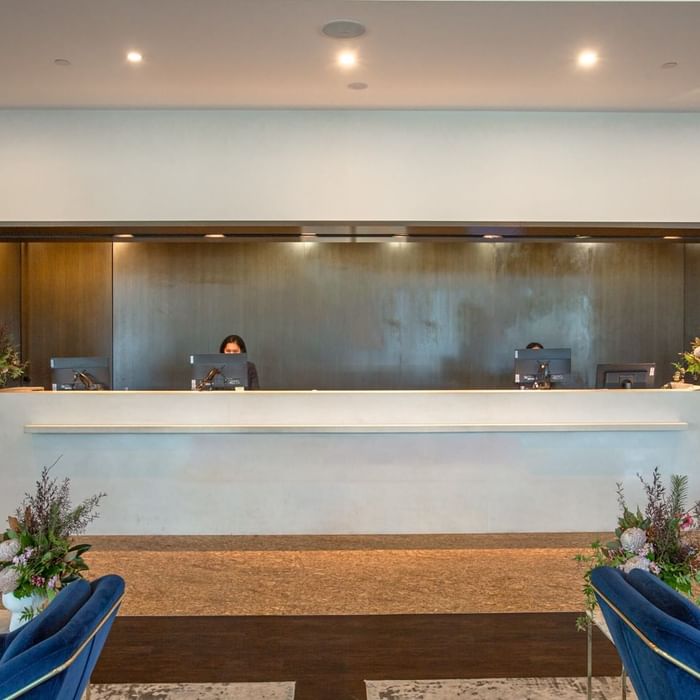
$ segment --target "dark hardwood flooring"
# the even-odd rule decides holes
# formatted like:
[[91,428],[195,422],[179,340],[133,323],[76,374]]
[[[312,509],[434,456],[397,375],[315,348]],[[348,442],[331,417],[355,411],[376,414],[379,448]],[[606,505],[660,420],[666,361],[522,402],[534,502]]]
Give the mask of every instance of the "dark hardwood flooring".
[[[494,614],[332,616],[188,617],[118,617],[92,678],[93,683],[113,683],[297,681],[296,700],[357,700],[365,698],[364,679],[408,679],[584,676],[586,672],[586,634],[575,631],[575,613],[508,613]],[[598,630],[594,630],[594,675],[619,675],[620,667],[615,650]]]

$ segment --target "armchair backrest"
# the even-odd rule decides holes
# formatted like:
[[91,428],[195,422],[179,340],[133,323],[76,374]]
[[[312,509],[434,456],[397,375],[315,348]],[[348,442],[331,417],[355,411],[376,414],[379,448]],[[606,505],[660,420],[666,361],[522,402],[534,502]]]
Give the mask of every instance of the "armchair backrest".
[[[640,700],[686,700],[692,697],[700,697],[700,629],[689,623],[693,618],[680,595],[670,589],[671,597],[665,589],[662,596],[658,593],[659,589],[643,577],[640,587],[649,592],[649,598],[634,586],[621,571],[608,567],[601,567],[591,572],[591,582],[619,655]],[[639,581],[640,577],[635,575],[634,580]]]
[[[72,608],[72,615],[62,615],[64,624],[56,630],[56,612],[53,618],[48,618],[53,608],[79,581],[61,592],[47,610],[29,623],[7,644],[0,660],[0,700],[9,700],[20,697],[29,700],[79,700],[88,682],[115,617],[124,592],[124,581],[120,576],[108,575],[88,585],[89,593],[78,607],[74,603],[80,596],[80,589],[73,596],[72,606],[67,599],[62,605]],[[34,642],[28,645],[27,640]]]

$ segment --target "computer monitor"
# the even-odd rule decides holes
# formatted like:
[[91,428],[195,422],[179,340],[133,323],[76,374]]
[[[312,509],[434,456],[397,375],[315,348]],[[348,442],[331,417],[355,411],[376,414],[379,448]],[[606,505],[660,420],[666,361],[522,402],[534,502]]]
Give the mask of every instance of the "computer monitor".
[[655,378],[655,363],[627,363],[623,364],[597,364],[596,381],[596,388],[614,389],[639,388],[654,388]]
[[247,385],[247,355],[243,353],[218,353],[216,354],[204,354],[190,355],[191,375],[191,390],[228,390],[245,389]]
[[55,357],[50,359],[52,390],[57,391],[76,390],[81,391],[104,390],[110,389],[111,383],[111,363],[109,357]]
[[571,371],[571,348],[542,349],[516,349],[514,353],[514,383],[524,387],[536,385],[541,387],[569,383]]

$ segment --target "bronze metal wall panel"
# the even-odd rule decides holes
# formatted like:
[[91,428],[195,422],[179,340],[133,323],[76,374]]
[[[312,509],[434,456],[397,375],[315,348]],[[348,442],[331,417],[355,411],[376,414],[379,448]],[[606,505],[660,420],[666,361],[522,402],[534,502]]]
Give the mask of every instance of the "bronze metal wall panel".
[[312,243],[243,243],[239,244],[117,243],[114,250],[115,387],[136,388],[187,388],[189,384],[188,354],[195,352],[215,352],[225,334],[240,333],[248,343],[250,358],[257,363],[262,388],[463,388],[512,386],[513,349],[537,339],[549,347],[573,347],[574,385],[592,386],[597,362],[656,361],[662,381],[670,377],[670,365],[683,341],[683,246],[663,243],[501,243],[485,244],[429,243],[320,244]]
[[30,377],[33,385],[50,388],[49,359],[53,356],[111,356],[112,344],[112,243],[27,243],[25,248],[22,279],[22,331],[23,347],[30,362]]
[[20,335],[21,329],[20,324],[21,300],[21,244],[9,242],[0,244],[0,325],[4,324],[12,335],[15,342],[18,346],[21,340]]

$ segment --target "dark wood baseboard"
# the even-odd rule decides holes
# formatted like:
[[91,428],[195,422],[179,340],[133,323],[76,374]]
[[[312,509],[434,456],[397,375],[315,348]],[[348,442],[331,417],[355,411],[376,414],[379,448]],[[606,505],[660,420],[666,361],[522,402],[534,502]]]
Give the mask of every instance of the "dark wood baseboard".
[[[409,679],[584,676],[586,672],[586,635],[576,631],[574,613],[507,613],[499,614],[427,615],[209,617],[118,617],[93,676],[94,683],[230,682],[297,681],[297,700],[328,700],[331,687],[333,699],[344,700],[364,699],[364,679]],[[596,629],[594,635],[594,674],[607,676],[620,674],[620,663],[613,647]]]

